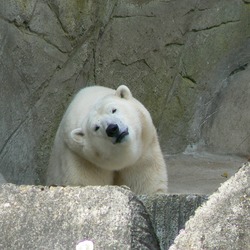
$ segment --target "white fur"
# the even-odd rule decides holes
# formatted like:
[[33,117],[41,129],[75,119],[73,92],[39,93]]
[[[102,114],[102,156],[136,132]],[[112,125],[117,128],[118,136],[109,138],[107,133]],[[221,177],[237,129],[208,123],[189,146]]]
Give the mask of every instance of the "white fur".
[[[83,89],[77,94],[68,108],[61,122],[57,132],[51,156],[48,170],[47,181],[47,185],[79,185],[83,186],[92,185],[128,185],[134,193],[141,194],[161,193],[167,191],[167,172],[166,167],[159,144],[156,131],[149,113],[143,105],[133,97],[129,89],[126,86],[122,85],[115,90],[99,86],[89,87]],[[128,135],[123,138],[117,143],[118,137],[108,136],[106,130],[110,124],[115,124],[119,127],[119,131],[128,131]]]

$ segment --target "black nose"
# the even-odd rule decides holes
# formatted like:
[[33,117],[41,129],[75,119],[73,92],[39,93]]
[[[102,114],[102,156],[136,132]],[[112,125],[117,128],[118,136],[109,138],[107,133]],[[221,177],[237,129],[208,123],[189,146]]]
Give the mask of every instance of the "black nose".
[[119,132],[119,128],[117,124],[111,124],[107,127],[106,132],[109,137],[115,137]]

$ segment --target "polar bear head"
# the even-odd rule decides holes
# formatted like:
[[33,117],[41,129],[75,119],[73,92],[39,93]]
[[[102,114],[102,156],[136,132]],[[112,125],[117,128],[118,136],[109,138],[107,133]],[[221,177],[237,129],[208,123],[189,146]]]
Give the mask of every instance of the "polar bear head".
[[150,115],[143,105],[133,97],[128,87],[121,84],[114,93],[106,96],[96,101],[89,111],[80,128],[74,129],[71,133],[71,137],[79,146],[79,154],[96,166],[109,170],[119,170],[132,165],[141,157],[150,135],[150,128],[154,129]]

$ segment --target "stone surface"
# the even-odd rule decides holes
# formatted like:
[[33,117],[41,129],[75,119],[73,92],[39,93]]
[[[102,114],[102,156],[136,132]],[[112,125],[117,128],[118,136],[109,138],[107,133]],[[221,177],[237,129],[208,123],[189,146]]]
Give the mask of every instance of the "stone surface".
[[0,111],[1,115],[0,132],[0,171],[8,182],[20,184],[43,184],[51,145],[59,122],[72,96],[82,87],[94,84],[116,87],[122,83],[126,84],[131,88],[133,93],[150,111],[158,131],[163,151],[169,154],[183,152],[188,145],[196,145],[198,150],[224,154],[249,155],[249,94],[248,81],[249,77],[250,45],[250,8],[249,1],[230,0],[212,1],[198,0],[168,1],[114,0],[110,1],[46,0],[38,0],[0,1]]
[[1,173],[0,174],[0,185],[3,184],[7,183],[6,182],[6,181]]
[[146,208],[149,214],[156,234],[160,242],[160,249],[165,250],[169,249],[175,238],[178,234],[180,230],[184,228],[186,222],[190,217],[194,215],[195,210],[206,200],[207,200],[207,196],[203,195],[198,195],[191,194],[187,195],[166,195],[144,196],[139,197],[142,201]]
[[[250,66],[244,65],[233,73],[225,83],[225,90],[220,92],[215,98],[217,103],[211,108],[210,113],[213,113],[213,117],[206,125],[203,133],[205,142],[210,152],[224,153],[225,151],[230,154],[234,154],[237,153],[243,156],[250,156],[250,130],[249,126],[250,122],[250,113],[249,109],[250,105],[250,86],[249,82],[250,76]],[[241,86],[239,89],[239,82]],[[250,46],[248,48],[250,51]]]
[[40,186],[17,186],[10,184],[0,185],[0,225],[1,229],[0,238],[0,249],[73,249],[80,241],[89,240],[94,243],[94,249],[168,249],[173,242],[180,229],[184,228],[185,223],[194,212],[207,198],[207,196],[195,195],[165,195],[147,196],[145,195],[137,197],[127,189],[119,187],[88,187],[84,188],[74,187],[51,187],[51,188]]
[[185,230],[182,230],[169,250],[184,250],[188,249],[192,250],[199,249],[225,249],[229,250],[240,249],[249,249],[250,243],[250,234],[249,230],[250,220],[250,164],[248,163],[243,166],[236,175],[231,178],[221,186],[217,192],[210,196],[207,202],[201,207],[196,210],[195,216],[188,221],[185,226]]
[[159,249],[159,244],[154,232],[148,215],[142,203],[127,189],[115,187],[98,187],[74,188],[31,186],[17,186],[10,184],[0,185],[0,249],[7,249],[74,249],[79,242],[86,240],[91,240],[94,244],[94,249]]
[[237,172],[242,165],[246,160],[240,157],[224,156],[217,155],[204,153],[200,154],[195,153],[195,154],[186,152],[185,154],[181,154],[169,156],[166,159],[168,166],[169,184],[168,192],[176,194],[211,194],[217,190],[223,182],[227,180]]

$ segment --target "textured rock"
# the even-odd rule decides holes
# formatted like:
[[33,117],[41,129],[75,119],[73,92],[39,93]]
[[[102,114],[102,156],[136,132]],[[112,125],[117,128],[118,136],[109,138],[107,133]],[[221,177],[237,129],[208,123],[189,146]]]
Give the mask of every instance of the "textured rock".
[[191,195],[168,195],[146,196],[141,196],[139,197],[145,206],[149,214],[156,234],[160,242],[160,246],[161,250],[165,250],[169,249],[175,238],[178,234],[180,230],[184,228],[186,221],[188,221],[190,217],[194,215],[196,209],[206,200],[207,200],[207,196],[203,195]]
[[[230,0],[212,1],[199,0],[167,1],[116,0],[110,1],[46,0],[36,1],[12,1],[0,1],[0,109],[1,116],[0,131],[0,170],[7,181],[19,184],[43,184],[51,146],[58,124],[73,94],[83,87],[92,84],[116,87],[122,83],[127,84],[132,90],[135,97],[145,104],[151,113],[159,133],[162,147],[166,153],[176,153],[184,151],[188,144],[198,144],[198,149],[224,154],[228,153],[245,155],[249,154],[249,129],[248,100],[249,93],[246,81],[249,77],[250,45],[249,39],[250,35],[250,14],[249,1]],[[232,111],[229,103],[239,102]]]
[[238,249],[249,249],[250,243],[250,234],[249,230],[250,220],[249,213],[250,215],[250,164],[248,163],[243,166],[238,173],[222,185],[217,192],[210,196],[207,202],[202,207],[197,209],[195,213],[195,216],[188,221],[185,226],[185,230],[182,230],[176,239],[174,245],[171,246],[170,250],[184,250],[188,249],[192,250],[205,249],[209,250],[216,249],[225,249],[229,250]]
[[123,188],[111,187],[66,188],[58,187],[54,188],[27,186],[22,186],[18,187],[10,184],[0,186],[0,249],[74,249],[79,242],[86,240],[91,240],[94,244],[94,249],[159,249],[158,242],[154,232],[148,215],[143,205],[130,191]]
[[6,181],[0,172],[0,185],[3,184],[7,183],[6,182]]
[[[225,151],[232,154],[236,153],[245,156],[250,156],[250,126],[249,128],[250,120],[249,112],[250,102],[250,86],[249,82],[250,76],[250,67],[246,65],[242,65],[235,73],[234,71],[225,84],[225,90],[220,92],[216,98],[217,105],[214,105],[210,110],[213,114],[213,118],[206,125],[204,131],[204,138],[208,147],[211,152],[224,153]],[[239,89],[239,83],[241,87]]]

